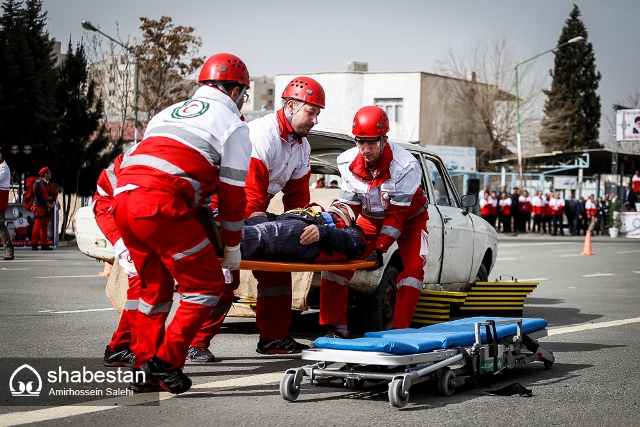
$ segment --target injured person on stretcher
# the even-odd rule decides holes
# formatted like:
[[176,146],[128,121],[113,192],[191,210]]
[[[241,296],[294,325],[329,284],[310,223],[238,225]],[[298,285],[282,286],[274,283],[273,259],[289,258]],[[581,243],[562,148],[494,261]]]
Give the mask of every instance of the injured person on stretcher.
[[[279,215],[261,212],[255,213],[249,218],[245,219],[242,233],[241,250],[243,260],[260,260],[298,262],[310,263],[315,262],[338,261],[350,259],[363,258],[366,245],[365,237],[361,229],[355,225],[355,215],[349,206],[335,200],[326,211],[317,205],[291,210]],[[218,246],[214,241],[214,248]]]

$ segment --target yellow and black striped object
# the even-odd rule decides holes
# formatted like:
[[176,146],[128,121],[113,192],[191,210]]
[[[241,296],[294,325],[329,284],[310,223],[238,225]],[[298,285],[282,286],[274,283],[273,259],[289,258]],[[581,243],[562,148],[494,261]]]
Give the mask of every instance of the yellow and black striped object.
[[521,316],[524,308],[524,299],[538,286],[539,282],[514,282],[478,282],[474,283],[469,291],[463,305],[455,307],[453,307],[451,315],[458,317],[467,317],[481,315]]
[[419,324],[433,324],[445,322],[450,319],[451,309],[451,305],[462,305],[468,293],[460,292],[455,292],[428,290],[421,291],[421,294],[418,303],[412,322]]

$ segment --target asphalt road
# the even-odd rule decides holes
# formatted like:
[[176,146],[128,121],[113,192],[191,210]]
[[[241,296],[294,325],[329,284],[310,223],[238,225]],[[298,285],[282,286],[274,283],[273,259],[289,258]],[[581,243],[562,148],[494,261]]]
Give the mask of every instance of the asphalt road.
[[[267,357],[256,354],[257,330],[252,320],[230,319],[211,347],[219,362],[207,366],[188,364],[185,370],[194,380],[193,390],[177,397],[161,392],[159,405],[122,406],[122,402],[108,406],[26,407],[0,406],[0,426],[32,423],[49,426],[86,425],[98,426],[129,425],[171,426],[182,425],[367,425],[510,426],[514,425],[637,426],[640,406],[640,364],[635,357],[640,353],[640,240],[597,237],[593,239],[594,256],[581,256],[583,237],[518,236],[501,238],[498,259],[489,280],[504,274],[541,283],[526,301],[524,316],[545,318],[549,323],[550,336],[541,340],[541,345],[556,354],[554,369],[546,370],[541,363],[533,363],[496,378],[490,389],[517,382],[533,390],[534,397],[497,397],[469,387],[442,398],[430,382],[411,386],[408,406],[399,411],[388,404],[386,385],[372,385],[357,393],[341,387],[314,387],[305,380],[297,403],[286,402],[279,396],[278,383],[286,369],[306,364],[297,357]],[[117,323],[117,315],[112,311],[103,291],[107,280],[96,275],[103,266],[81,254],[75,247],[63,247],[51,252],[17,251],[16,261],[0,261],[0,359],[23,358],[95,358],[96,370],[105,347]],[[306,343],[327,331],[317,325],[317,313],[306,313],[296,319],[292,335]]]

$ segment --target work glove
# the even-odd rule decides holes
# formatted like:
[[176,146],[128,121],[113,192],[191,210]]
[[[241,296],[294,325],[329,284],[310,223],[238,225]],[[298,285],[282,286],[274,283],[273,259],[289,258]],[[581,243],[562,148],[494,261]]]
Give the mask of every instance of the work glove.
[[384,263],[383,262],[383,252],[379,249],[375,249],[375,250],[367,259],[367,261],[375,261],[376,264],[374,266],[367,268],[367,271],[373,271],[378,269],[382,267]]
[[240,266],[241,261],[241,257],[240,244],[233,247],[224,246],[224,259],[221,264],[222,268],[225,268],[229,270],[238,270]]

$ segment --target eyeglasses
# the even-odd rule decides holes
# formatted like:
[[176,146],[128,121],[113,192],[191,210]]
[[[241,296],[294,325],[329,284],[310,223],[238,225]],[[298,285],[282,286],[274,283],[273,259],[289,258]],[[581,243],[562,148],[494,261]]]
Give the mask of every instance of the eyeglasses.
[[366,146],[370,148],[372,148],[380,145],[381,141],[380,139],[373,141],[365,141],[357,139],[355,140],[357,147],[362,148]]
[[249,99],[249,95],[246,91],[243,95],[243,102],[246,103],[247,103]]

